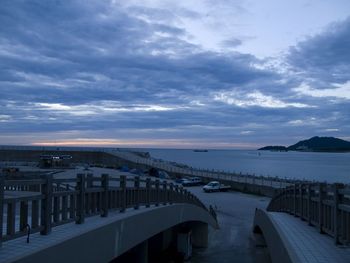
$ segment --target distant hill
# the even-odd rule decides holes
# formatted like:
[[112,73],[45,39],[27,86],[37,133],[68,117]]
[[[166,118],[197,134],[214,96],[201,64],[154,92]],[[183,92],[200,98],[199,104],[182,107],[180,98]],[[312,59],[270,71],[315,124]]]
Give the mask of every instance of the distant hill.
[[297,143],[288,147],[288,150],[301,151],[308,151],[329,152],[339,152],[350,151],[350,142],[340,139],[332,137],[320,137],[316,136],[306,140],[304,140]]
[[287,151],[287,147],[283,146],[267,146],[263,147],[257,150],[262,150],[277,151]]
[[280,146],[267,146],[259,149],[259,150],[282,151],[296,151],[329,152],[350,152],[350,142],[338,138],[330,137],[320,137],[316,136],[306,140],[300,141],[297,143],[288,147]]

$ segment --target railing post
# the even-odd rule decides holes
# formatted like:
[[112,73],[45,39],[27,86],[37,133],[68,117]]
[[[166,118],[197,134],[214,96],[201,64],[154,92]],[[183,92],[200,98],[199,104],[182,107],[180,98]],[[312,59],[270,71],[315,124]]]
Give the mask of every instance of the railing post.
[[293,212],[294,216],[297,216],[296,201],[297,203],[297,196],[296,192],[297,188],[296,184],[294,184],[293,191],[293,207],[294,205],[293,209],[294,207],[293,211],[294,210]]
[[282,212],[283,210],[283,189],[281,188],[278,189],[279,193],[279,199],[278,197],[279,202],[278,202],[280,207],[279,211]]
[[188,198],[188,190],[187,189],[183,189],[182,196],[182,203],[186,202],[186,201]]
[[300,218],[301,219],[303,219],[303,184],[300,184],[299,187],[299,195],[300,193],[299,202]]
[[126,197],[127,199],[126,194],[126,177],[127,176],[123,175],[121,176],[120,177],[120,182],[121,198],[121,208],[120,212],[125,212],[126,208],[126,200],[127,202]]
[[343,187],[343,186],[344,185],[335,183],[333,186],[335,188],[333,188],[334,212],[334,221],[333,219],[334,225],[334,240],[335,244],[338,244],[339,242],[339,226],[340,218],[339,214],[338,205],[340,200],[339,195],[339,189]]
[[108,215],[108,201],[109,183],[109,175],[107,174],[102,174],[101,179],[101,187],[103,188],[102,197],[101,217],[107,217]]
[[170,205],[171,204],[173,203],[173,195],[174,187],[173,183],[170,183],[168,199]]
[[168,200],[166,199],[168,199],[167,196],[167,182],[165,181],[163,181],[163,191],[164,191],[163,195],[162,195],[164,199],[163,201],[163,205],[166,205]]
[[93,186],[93,174],[90,174],[90,173],[86,175],[86,188],[92,188]]
[[146,207],[150,207],[150,203],[151,187],[151,180],[152,179],[148,178],[146,180],[146,200],[147,198],[146,203]]
[[183,188],[181,184],[178,188],[178,203],[181,203],[182,202],[183,192],[184,189]]
[[319,216],[318,214],[319,220],[318,219],[319,227],[319,232],[322,233],[323,233],[323,229],[322,229],[324,221],[323,223],[323,197],[324,183],[319,183],[319,189],[318,204],[318,208]]
[[[28,201],[21,201],[20,204],[20,231],[24,231],[28,223]],[[55,221],[55,217],[54,215],[54,219]]]
[[178,185],[175,185],[174,188],[174,198],[173,202],[176,203],[178,203],[178,195],[179,189]]
[[[3,212],[4,194],[4,175],[0,174],[0,247],[2,246],[2,242],[3,228],[3,216],[4,216]],[[7,216],[9,216],[8,214]]]
[[158,179],[155,181],[156,191],[156,201],[155,205],[158,206],[159,206],[160,196],[160,183]]
[[307,189],[308,193],[307,197],[308,199],[308,224],[311,225],[311,217],[312,219],[311,210],[311,196],[312,188],[310,183],[307,185],[308,189],[307,187],[308,191]]
[[135,180],[134,183],[134,187],[135,191],[134,194],[135,194],[134,198],[135,202],[134,209],[139,209],[140,197],[139,199],[140,193],[139,195],[140,187],[140,177],[138,176],[136,176],[134,180]]
[[41,225],[44,229],[39,233],[42,235],[48,235],[51,231],[51,224],[52,204],[52,187],[53,189],[52,180],[52,174],[49,174],[44,177],[45,178],[45,182],[42,186],[42,194],[44,195],[44,199],[42,200],[41,207]]
[[76,187],[78,192],[77,201],[77,211],[76,224],[80,224],[84,223],[85,217],[85,204],[86,180],[85,174],[77,174],[77,183]]

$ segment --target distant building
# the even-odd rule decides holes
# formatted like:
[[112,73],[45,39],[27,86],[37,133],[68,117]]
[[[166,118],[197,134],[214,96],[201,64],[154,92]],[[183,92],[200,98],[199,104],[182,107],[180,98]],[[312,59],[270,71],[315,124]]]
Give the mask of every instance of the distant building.
[[309,149],[307,146],[303,145],[299,146],[296,148],[296,150],[301,151],[308,151]]
[[42,168],[69,168],[71,164],[72,156],[70,155],[41,155],[40,158],[39,166]]

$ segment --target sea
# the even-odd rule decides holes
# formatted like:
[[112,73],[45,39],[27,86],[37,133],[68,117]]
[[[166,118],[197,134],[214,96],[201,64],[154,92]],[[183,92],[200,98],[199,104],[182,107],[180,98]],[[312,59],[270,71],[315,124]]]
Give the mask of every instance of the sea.
[[208,150],[208,152],[200,152],[189,149],[142,149],[142,151],[148,151],[154,159],[158,159],[185,164],[194,168],[214,170],[247,174],[254,174],[260,176],[270,176],[283,178],[296,179],[325,182],[332,183],[336,182],[350,184],[350,153],[332,153],[310,152],[296,152],[292,151],[284,152],[277,152],[250,150]]
[[336,182],[341,183],[350,184],[350,152],[346,153],[303,152],[290,151],[286,152],[259,151],[257,150],[218,150],[210,149],[206,152],[199,151],[195,151],[191,149],[175,149],[117,148],[77,147],[49,147],[27,146],[0,146],[0,149],[38,149],[42,150],[46,149],[65,150],[99,150],[104,149],[108,150],[135,151],[149,152],[152,158],[188,165],[194,168],[213,170],[218,171],[231,172],[261,176],[269,176],[282,178],[306,180],[332,183]]

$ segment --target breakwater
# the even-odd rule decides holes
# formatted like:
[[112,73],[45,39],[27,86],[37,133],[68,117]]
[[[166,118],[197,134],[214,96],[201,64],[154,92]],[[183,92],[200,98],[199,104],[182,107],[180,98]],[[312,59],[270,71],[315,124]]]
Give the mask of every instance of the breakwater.
[[126,166],[137,169],[146,170],[153,168],[165,171],[172,177],[196,176],[202,178],[204,182],[215,180],[230,186],[234,190],[272,197],[281,189],[300,181],[291,180],[274,177],[267,177],[238,173],[230,173],[222,171],[196,169],[171,162],[167,162],[150,158],[146,156],[123,150],[106,148],[93,148],[39,147],[20,147],[4,146],[0,148],[0,161],[5,162],[38,162],[41,155],[50,155],[59,154],[72,156],[72,163],[94,165],[101,165],[106,167],[115,168]]

